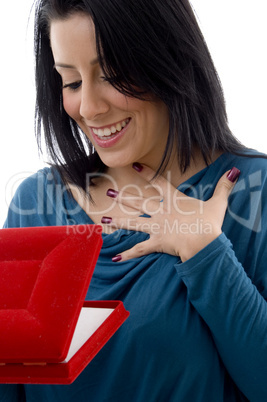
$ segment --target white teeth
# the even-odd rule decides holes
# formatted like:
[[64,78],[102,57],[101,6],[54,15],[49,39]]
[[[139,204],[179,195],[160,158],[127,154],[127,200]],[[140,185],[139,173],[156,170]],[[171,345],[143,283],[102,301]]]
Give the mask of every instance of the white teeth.
[[105,128],[104,131],[104,136],[108,136],[111,135],[111,130],[107,128]]
[[122,127],[121,123],[118,123],[116,126],[116,128],[118,132],[121,131]]
[[109,128],[102,129],[98,129],[94,128],[92,129],[94,133],[95,134],[100,137],[108,137],[117,132],[119,132],[129,123],[130,119],[126,119],[126,120],[122,122],[112,126]]

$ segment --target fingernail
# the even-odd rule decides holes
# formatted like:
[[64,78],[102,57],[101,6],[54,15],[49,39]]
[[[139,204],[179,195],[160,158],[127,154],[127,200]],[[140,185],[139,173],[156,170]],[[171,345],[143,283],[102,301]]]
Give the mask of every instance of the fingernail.
[[229,172],[227,176],[228,180],[232,182],[233,184],[239,176],[241,172],[240,171],[240,170],[234,167],[233,167],[230,172]]
[[110,224],[112,222],[112,218],[110,217],[104,217],[106,216],[102,217],[101,222],[101,223],[106,224]]
[[108,189],[106,195],[112,198],[116,198],[118,196],[119,192],[113,189]]
[[113,263],[114,262],[118,262],[122,260],[122,259],[121,255],[118,255],[112,258]]
[[143,167],[140,163],[136,162],[137,163],[133,163],[132,167],[138,172],[141,172],[143,169]]

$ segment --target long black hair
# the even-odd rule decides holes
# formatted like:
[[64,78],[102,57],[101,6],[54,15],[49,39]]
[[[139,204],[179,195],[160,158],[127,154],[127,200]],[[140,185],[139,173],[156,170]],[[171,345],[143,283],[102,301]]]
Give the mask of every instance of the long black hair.
[[36,134],[40,147],[42,128],[49,154],[53,162],[63,173],[65,179],[84,189],[86,184],[85,177],[86,173],[95,173],[104,172],[107,168],[100,159],[89,140],[81,131],[74,120],[68,116],[63,107],[61,78],[54,68],[54,61],[50,45],[49,30],[52,19],[64,19],[77,12],[87,13],[92,19],[95,26],[97,51],[100,65],[108,81],[121,93],[141,99],[147,99],[147,94],[159,98],[166,104],[169,112],[169,133],[166,148],[157,173],[162,172],[166,166],[174,146],[177,150],[177,156],[181,170],[185,171],[190,163],[194,147],[198,146],[207,165],[216,150],[235,153],[241,152],[244,148],[234,136],[229,129],[222,87],[210,54],[191,7],[188,0],[37,0],[35,28],[36,78],[37,95],[36,104]]

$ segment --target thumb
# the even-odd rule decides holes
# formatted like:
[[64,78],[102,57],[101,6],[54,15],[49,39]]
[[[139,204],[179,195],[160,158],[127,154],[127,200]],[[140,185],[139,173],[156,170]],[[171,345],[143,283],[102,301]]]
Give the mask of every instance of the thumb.
[[232,168],[232,169],[224,174],[218,182],[215,189],[214,194],[215,197],[219,196],[221,199],[226,198],[224,199],[228,199],[229,196],[236,183],[237,180],[240,175],[240,170],[235,167]]

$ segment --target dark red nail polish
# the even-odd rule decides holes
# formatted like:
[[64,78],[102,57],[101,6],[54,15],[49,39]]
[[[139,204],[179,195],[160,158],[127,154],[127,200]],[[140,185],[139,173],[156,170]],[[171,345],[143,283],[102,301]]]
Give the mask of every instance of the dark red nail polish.
[[119,192],[113,189],[108,189],[106,195],[112,198],[116,198],[118,196]]
[[118,262],[122,260],[122,259],[121,255],[118,255],[112,258],[113,263],[114,262]]
[[137,163],[133,163],[132,167],[138,172],[141,172],[143,169],[143,167],[140,163],[136,162]]
[[101,222],[101,223],[106,224],[110,224],[112,222],[112,218],[110,217],[104,217],[106,216],[102,217]]
[[230,172],[229,172],[227,176],[228,180],[232,182],[233,184],[239,176],[241,172],[240,171],[240,170],[234,167],[233,167]]

